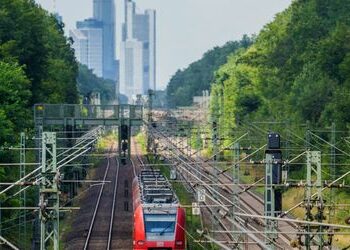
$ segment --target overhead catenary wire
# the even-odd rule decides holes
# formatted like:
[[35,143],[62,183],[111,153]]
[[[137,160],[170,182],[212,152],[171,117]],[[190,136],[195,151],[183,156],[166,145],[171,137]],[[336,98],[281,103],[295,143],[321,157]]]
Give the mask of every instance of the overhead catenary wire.
[[[257,242],[257,244],[261,246],[266,248],[266,247],[265,243],[253,235],[248,235],[252,238]],[[220,196],[225,200],[230,203],[232,202],[225,197],[224,197],[216,190],[209,187],[206,188],[209,188],[212,192],[216,192],[216,194]],[[181,168],[186,171],[187,171],[187,173],[191,175],[196,179],[200,181],[202,180],[197,176],[191,172],[187,169],[185,168]],[[175,151],[178,150],[166,136],[164,136],[164,139],[173,147]],[[216,203],[221,205],[221,203],[215,199],[208,195],[206,196],[212,199],[211,200],[215,202]],[[186,165],[186,162],[185,162],[179,157],[175,155],[181,161]],[[241,230],[246,231],[241,225],[237,225],[239,226]],[[228,218],[227,219],[232,223],[236,223]],[[194,169],[196,172],[196,174],[198,170]],[[180,167],[181,167],[181,165],[177,165]],[[241,209],[240,207],[237,208]],[[204,184],[203,184],[204,186],[206,185]],[[190,165],[189,167],[191,167]],[[201,174],[200,172],[199,174]],[[264,235],[263,237],[265,237]]]
[[[75,156],[71,157],[73,158],[66,157],[63,159],[57,162],[57,168],[58,170],[65,165],[74,160],[82,154],[91,149],[87,146],[89,146],[98,139],[96,138],[92,140],[85,145],[86,149],[79,153]],[[18,183],[22,182],[32,176],[38,172],[42,169],[42,168],[41,164],[40,166],[29,173],[15,182],[15,183],[0,191],[0,194],[2,194],[6,192],[15,186],[19,184]],[[35,176],[36,178],[40,176],[40,174],[39,174]],[[83,140],[80,143],[86,142]],[[64,163],[62,162],[66,160],[68,160]],[[58,154],[57,157],[59,156]],[[19,193],[21,192],[20,190]],[[68,149],[67,151],[69,151]],[[74,146],[73,147],[74,149]],[[78,150],[79,152],[79,149]]]

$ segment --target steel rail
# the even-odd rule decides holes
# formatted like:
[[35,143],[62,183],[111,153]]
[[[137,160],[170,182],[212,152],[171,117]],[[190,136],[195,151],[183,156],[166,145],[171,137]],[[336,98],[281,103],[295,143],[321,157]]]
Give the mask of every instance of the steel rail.
[[[9,186],[6,188],[0,191],[0,195],[6,192],[15,186],[22,182],[28,178],[32,176],[42,169],[42,168],[41,164],[39,167],[35,169],[31,172],[29,173],[25,176],[16,181],[13,185]],[[59,168],[70,162],[76,158],[78,157],[75,157],[70,159],[61,166],[57,168]],[[58,166],[61,162],[62,164],[62,160],[58,162],[57,163]],[[35,178],[39,176],[41,174],[39,174],[35,176]],[[83,151],[84,153],[90,149],[89,147],[88,150]],[[66,157],[64,160],[69,158],[70,157]],[[91,143],[91,142],[87,144],[90,145]],[[87,146],[86,144],[85,148]],[[69,151],[68,149],[67,151]]]
[[115,179],[115,183],[113,193],[113,199],[111,215],[110,222],[108,237],[107,248],[107,250],[109,250],[111,246],[112,236],[113,225],[115,209],[116,199],[117,194],[118,182],[120,166],[119,160],[116,160],[117,173],[116,174]]
[[[220,193],[216,190],[215,189],[211,190],[210,189],[208,185],[202,184],[202,185],[206,187],[207,190],[211,193],[213,193],[209,191],[213,191],[218,194],[225,200],[229,202],[229,204],[233,205],[234,206],[238,206],[234,204]],[[164,135],[160,132],[159,134],[161,134],[166,141],[170,141],[170,145],[177,151],[181,154],[181,150],[177,149],[177,147],[173,145],[173,143]],[[191,168],[193,168],[193,166],[188,165],[182,158],[177,155],[175,155],[176,157],[186,165]],[[258,212],[249,204],[246,205],[250,207],[249,210],[254,209],[255,212]],[[179,165],[182,169],[190,173],[190,175],[194,175],[186,169],[182,167]],[[215,200],[215,202],[217,202],[217,204],[221,205],[223,204],[219,202]],[[203,182],[198,178],[196,177],[198,176],[194,176],[198,181],[198,179],[201,181],[199,182]],[[241,211],[245,212],[242,208],[238,207]],[[265,234],[261,236],[264,238],[266,238]],[[258,230],[252,227],[251,227],[252,229],[257,231]],[[210,180],[212,180],[206,176],[204,177]],[[279,244],[274,242],[274,245],[275,243],[277,247],[278,245]],[[231,221],[231,223],[237,224],[235,222]],[[283,241],[289,241],[288,237],[287,239]],[[198,174],[202,175],[204,174],[200,173]],[[253,235],[251,238],[253,237],[256,238]],[[194,170],[198,171],[197,169]],[[205,162],[202,163],[205,164]],[[224,175],[226,175],[225,173]],[[220,179],[219,181],[221,181]],[[254,240],[256,240],[255,238]]]
[[[208,192],[213,191],[223,198],[225,200],[230,203],[230,204],[235,205],[229,200],[216,190],[209,187],[204,183],[202,185],[207,187]],[[257,242],[257,244],[264,248],[266,248],[266,244],[259,239],[254,235],[252,235],[248,234],[250,238],[251,238]],[[200,182],[202,182],[202,180],[197,176],[191,172],[187,169],[179,165],[181,168],[191,175]],[[211,201],[213,201],[219,205],[224,205],[221,201],[213,198],[207,194],[205,195],[209,197],[213,200]],[[186,162],[182,159],[177,155],[173,154],[185,165],[187,165]],[[239,225],[239,223],[238,222],[237,225],[243,232],[248,231],[244,229],[243,226]],[[233,220],[228,219],[230,218],[225,218],[229,221],[236,224]],[[188,166],[188,167],[193,168],[192,166]],[[224,209],[227,209],[225,206]],[[213,212],[211,211],[210,211],[211,213]]]
[[130,157],[130,161],[132,165],[133,169],[134,178],[137,177],[136,171],[136,167],[134,162]]
[[[258,202],[263,205],[264,203],[262,199],[251,191],[248,190],[241,185],[237,185],[244,191],[248,193],[252,198]],[[243,205],[246,209],[251,210],[259,214],[259,211],[254,207],[250,204],[243,200],[241,200],[241,205]],[[291,238],[289,235],[281,233],[281,240],[288,244],[290,243]],[[198,158],[202,163],[202,168],[204,168],[203,164],[205,164],[219,171],[220,170],[216,167],[208,163],[204,160],[202,158],[198,157]],[[263,148],[261,146],[260,148],[244,158],[239,161],[238,163],[240,163],[257,152]],[[230,181],[232,181],[232,177],[227,174],[224,169],[224,171],[222,171],[222,176],[226,178]],[[294,161],[300,157],[301,156],[305,154],[305,152],[304,152],[293,158],[290,162]],[[285,222],[288,224],[293,228],[295,229],[296,227],[295,223],[289,222]],[[264,225],[265,223],[262,219],[258,224]],[[230,193],[231,194],[233,194],[233,190],[229,187]],[[224,182],[220,179],[219,178],[219,182],[223,183]],[[265,179],[261,178],[258,182],[259,182]],[[243,211],[241,208],[239,209]],[[228,169],[232,167],[227,168]]]
[[[103,193],[104,187],[106,185],[102,185],[100,189],[100,190],[96,203],[93,215],[91,220],[90,223],[89,229],[87,237],[85,241],[84,248],[82,249],[86,250],[88,247],[91,236],[95,221],[96,217],[99,207],[101,198]],[[110,158],[108,158],[107,166],[105,171],[103,181],[105,181],[107,177],[108,172],[110,167]]]
[[5,239],[5,238],[0,235],[0,244],[2,242],[11,248],[15,250],[19,250],[19,248],[18,248],[13,244],[9,241]]
[[[263,242],[254,235],[249,234],[249,231],[248,231],[239,223],[235,221],[230,218],[225,217],[225,219],[229,221],[230,223],[234,224],[242,230],[242,232],[248,234],[250,238],[251,238],[260,246],[264,248],[266,248],[266,246],[264,242]],[[226,205],[225,205],[219,202],[221,201],[213,197],[207,193],[206,196],[207,197],[215,203],[219,205],[218,206],[222,208],[227,212],[229,212],[229,210]],[[210,206],[206,206],[206,207],[212,215],[218,219],[218,218],[213,212],[210,208]],[[252,230],[259,231],[250,225],[248,225]],[[224,228],[225,228],[220,220],[218,220],[220,225]],[[274,244],[282,249],[276,242],[273,242]],[[267,239],[268,240],[264,234],[261,234],[262,237]],[[241,210],[245,213],[246,212],[239,207],[237,208]],[[189,173],[196,178],[197,177],[190,172]],[[236,206],[237,205],[233,204],[230,200],[230,203],[234,206]],[[183,167],[184,170],[189,171],[184,168]],[[207,204],[207,202],[204,202],[204,204]],[[207,189],[209,192],[211,191]]]

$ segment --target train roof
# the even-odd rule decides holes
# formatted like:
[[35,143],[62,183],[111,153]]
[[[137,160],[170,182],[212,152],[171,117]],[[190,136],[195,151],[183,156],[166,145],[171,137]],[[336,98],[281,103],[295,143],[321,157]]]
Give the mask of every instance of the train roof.
[[162,205],[160,206],[172,207],[178,205],[178,199],[171,186],[168,180],[164,177],[162,173],[158,170],[146,169],[148,170],[142,170],[138,177],[138,180],[140,189],[140,193],[141,201],[144,207],[152,207]]

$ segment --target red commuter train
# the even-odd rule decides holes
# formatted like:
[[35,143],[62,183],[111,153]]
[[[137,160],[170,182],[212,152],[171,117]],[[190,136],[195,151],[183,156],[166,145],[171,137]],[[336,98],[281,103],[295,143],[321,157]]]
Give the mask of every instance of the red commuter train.
[[180,250],[184,250],[186,245],[185,232],[185,210],[180,207],[178,199],[172,189],[170,184],[166,178],[161,174],[159,170],[142,170],[138,177],[135,178],[133,182],[133,201],[134,217],[133,240],[133,250],[170,250],[175,249]]

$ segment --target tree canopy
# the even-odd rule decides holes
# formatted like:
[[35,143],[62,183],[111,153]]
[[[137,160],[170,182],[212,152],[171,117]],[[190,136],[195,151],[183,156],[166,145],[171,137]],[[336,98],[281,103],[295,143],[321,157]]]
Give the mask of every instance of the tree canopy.
[[[338,127],[346,128],[350,121],[349,113],[350,109],[350,21],[349,17],[350,9],[350,2],[338,0],[317,0],[303,1],[294,1],[288,9],[277,15],[274,21],[266,25],[256,39],[255,43],[244,51],[240,51],[231,56],[226,64],[220,67],[213,81],[212,92],[214,99],[222,88],[224,94],[225,110],[222,114],[231,113],[236,119],[267,118],[278,120],[292,120],[296,123],[309,121],[316,126],[329,126],[332,121],[336,121]],[[228,125],[233,123],[231,119]]]
[[[55,17],[36,4],[34,0],[0,0],[0,131],[0,162],[18,162],[18,151],[8,150],[9,146],[18,146],[20,132],[27,132],[27,136],[34,129],[32,108],[34,103],[78,103],[78,94],[76,80],[78,68],[71,45],[71,41],[64,36],[63,24],[57,21]],[[4,236],[16,242],[16,234],[12,234],[13,224],[18,222],[18,212],[4,211],[2,215],[2,226]],[[19,172],[17,167],[1,167],[0,172],[0,182],[13,182],[18,179]],[[1,206],[19,206],[18,196],[11,198],[13,190],[0,196]],[[33,205],[33,194],[28,191],[28,205]],[[33,160],[34,150],[26,153],[29,159]]]
[[79,91],[81,95],[87,96],[88,95],[92,92],[98,92],[101,94],[101,98],[104,103],[114,100],[115,96],[115,84],[114,82],[110,80],[106,80],[102,78],[97,77],[93,72],[93,71],[86,66],[81,64],[79,64],[79,72],[77,80],[78,86]]
[[30,89],[32,93],[27,104],[30,106],[39,102],[56,103],[60,102],[65,103],[74,103],[78,101],[76,82],[76,77],[78,68],[74,56],[74,52],[71,48],[70,43],[64,35],[63,24],[57,21],[55,17],[44,10],[37,5],[34,0],[1,0],[0,9],[0,60],[9,63],[16,63],[21,66],[30,82]]
[[210,85],[214,78],[214,73],[219,67],[227,62],[227,56],[241,48],[246,48],[252,43],[252,39],[247,36],[244,36],[241,41],[237,42],[232,41],[227,43],[221,47],[216,47],[205,53],[201,59],[191,64],[185,69],[177,71],[170,81],[167,87],[167,95],[168,105],[171,107],[191,105],[193,96],[202,95],[202,90],[210,90]]

